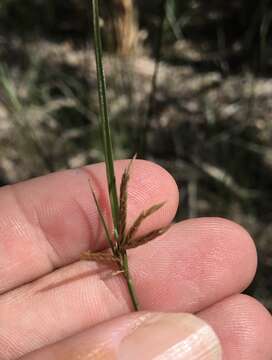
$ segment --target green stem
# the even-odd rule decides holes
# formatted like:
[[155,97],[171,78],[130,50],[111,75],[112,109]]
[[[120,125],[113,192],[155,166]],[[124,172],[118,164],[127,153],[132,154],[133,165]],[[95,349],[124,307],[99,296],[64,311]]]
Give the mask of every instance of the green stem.
[[124,274],[126,281],[128,289],[130,295],[134,310],[137,311],[139,311],[139,305],[138,301],[134,287],[130,274],[128,264],[128,257],[126,251],[122,256],[121,262],[122,264],[122,269],[124,272]]
[[95,52],[97,68],[98,90],[100,110],[100,126],[102,135],[106,167],[108,183],[108,188],[111,206],[113,220],[115,233],[115,237],[118,236],[117,231],[119,219],[119,213],[118,200],[115,176],[114,170],[113,155],[112,141],[110,129],[108,111],[108,107],[106,93],[106,82],[104,74],[102,58],[103,56],[101,35],[100,31],[99,0],[92,0],[93,18],[94,37],[95,47]]
[[[103,56],[101,35],[100,31],[99,0],[92,0],[93,19],[94,37],[95,53],[97,69],[98,89],[100,112],[100,127],[102,136],[107,175],[108,187],[112,215],[114,228],[114,235],[117,246],[119,236],[118,232],[119,218],[119,203],[117,193],[116,183],[114,170],[112,142],[110,129],[106,91],[106,83],[104,73],[102,57]],[[102,213],[99,209],[99,206],[93,193],[99,212],[102,223],[105,229],[106,235],[112,250],[113,256],[119,259],[120,263],[120,268],[124,273],[128,289],[134,309],[138,311],[139,307],[133,284],[129,272],[127,252],[118,246],[116,248],[111,240]]]

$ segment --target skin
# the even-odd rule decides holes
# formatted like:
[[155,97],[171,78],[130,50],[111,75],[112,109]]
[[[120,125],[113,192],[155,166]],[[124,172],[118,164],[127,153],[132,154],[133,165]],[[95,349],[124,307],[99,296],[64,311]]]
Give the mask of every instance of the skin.
[[[108,339],[117,327],[128,326],[136,314],[131,314],[131,303],[122,276],[112,276],[112,270],[107,266],[91,262],[79,261],[80,255],[87,250],[97,251],[105,248],[106,244],[96,208],[91,196],[88,180],[90,178],[106,217],[110,222],[110,214],[105,173],[102,163],[79,169],[60,172],[0,189],[1,208],[0,225],[0,360],[17,359],[41,348],[52,349],[51,345],[58,342],[58,352],[64,351],[66,338],[79,349],[86,339],[95,338],[101,333]],[[271,360],[272,348],[271,338],[272,320],[267,310],[255,300],[240,293],[247,288],[254,276],[257,262],[255,246],[249,234],[237,224],[218,218],[204,218],[178,222],[164,235],[148,244],[129,251],[130,267],[142,310],[165,312],[169,311],[194,313],[212,325],[221,340],[225,360]],[[143,233],[172,222],[178,206],[178,192],[174,180],[163,168],[149,162],[138,160],[134,163],[129,189],[128,226],[142,209],[166,200],[166,204],[157,214],[146,220],[139,232]],[[117,161],[116,165],[117,183],[119,182],[128,161]],[[52,355],[43,359],[53,359]],[[30,355],[29,359],[39,358]]]

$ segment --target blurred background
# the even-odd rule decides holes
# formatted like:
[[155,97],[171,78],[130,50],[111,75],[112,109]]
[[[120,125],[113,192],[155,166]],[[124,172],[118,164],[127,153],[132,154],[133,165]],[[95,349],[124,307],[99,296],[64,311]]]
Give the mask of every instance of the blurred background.
[[[253,284],[248,291],[272,310],[272,248],[271,244],[272,222],[272,45],[272,6],[270,0],[212,0],[208,2],[203,0],[102,0],[102,17],[101,22],[105,52],[105,67],[108,83],[108,92],[116,158],[127,158],[137,152],[139,156],[159,163],[171,172],[181,188],[181,208],[177,219],[201,216],[223,216],[242,224],[255,239],[259,254],[259,271]],[[99,139],[96,79],[92,38],[90,5],[87,0],[0,0],[0,184],[5,185],[60,169],[75,167],[103,160],[103,155]]]

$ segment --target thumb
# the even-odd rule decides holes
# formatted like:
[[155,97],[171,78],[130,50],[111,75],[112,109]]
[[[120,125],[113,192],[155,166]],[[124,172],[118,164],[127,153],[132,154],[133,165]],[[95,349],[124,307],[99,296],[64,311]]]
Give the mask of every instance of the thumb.
[[25,360],[41,360],[64,359],[74,360],[78,359],[83,360],[107,360],[111,359],[124,360],[168,360],[172,359],[185,360],[217,360],[222,359],[221,347],[218,339],[211,327],[201,319],[189,314],[182,314],[150,313],[138,312],[121,317],[101,324],[71,338],[65,339],[43,349],[37,351],[22,358]]
[[187,314],[166,314],[159,313],[155,314],[150,314],[145,321],[121,341],[118,350],[118,359],[123,360],[145,359],[148,360],[154,359],[159,360],[173,359],[200,360],[218,360],[222,358],[220,345],[217,337],[211,327],[203,321],[193,315]]

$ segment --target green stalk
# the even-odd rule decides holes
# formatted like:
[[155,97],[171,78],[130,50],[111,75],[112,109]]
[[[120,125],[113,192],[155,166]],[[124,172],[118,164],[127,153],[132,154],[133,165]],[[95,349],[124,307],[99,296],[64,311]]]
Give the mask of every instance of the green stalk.
[[99,11],[99,0],[92,0],[93,18],[94,35],[95,47],[95,51],[97,70],[98,87],[98,91],[100,110],[100,127],[102,135],[106,168],[108,183],[108,188],[111,206],[114,228],[115,238],[118,238],[118,231],[119,213],[118,200],[115,176],[114,170],[113,157],[113,152],[110,128],[109,121],[107,100],[106,93],[106,83],[104,74],[102,58],[103,54],[99,20],[100,20]]
[[120,219],[120,211],[115,178],[113,158],[113,152],[110,128],[109,121],[107,100],[106,93],[106,83],[105,79],[102,59],[103,55],[99,19],[100,21],[99,12],[99,0],[92,0],[92,1],[94,36],[95,48],[95,53],[97,69],[98,89],[100,112],[100,127],[102,136],[106,168],[109,194],[114,228],[114,235],[116,243],[114,244],[111,239],[101,211],[100,210],[94,192],[93,194],[106,235],[114,257],[119,260],[119,266],[124,275],[133,306],[135,311],[139,310],[138,302],[136,296],[129,270],[127,253],[125,249],[121,248],[118,243],[119,237],[118,231]]
[[121,258],[122,264],[123,269],[125,278],[127,283],[127,285],[131,299],[133,306],[133,307],[135,311],[139,311],[139,305],[135,290],[133,284],[132,279],[131,279],[128,265],[128,261],[127,252],[125,251]]

